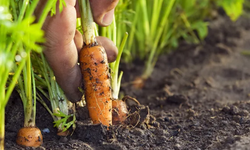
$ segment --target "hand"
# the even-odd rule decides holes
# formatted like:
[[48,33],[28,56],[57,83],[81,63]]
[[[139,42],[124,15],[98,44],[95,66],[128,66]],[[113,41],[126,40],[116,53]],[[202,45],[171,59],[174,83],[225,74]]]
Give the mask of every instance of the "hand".
[[[43,26],[43,30],[45,31],[45,36],[46,40],[44,52],[46,58],[55,75],[57,81],[65,93],[68,98],[71,102],[76,102],[81,99],[82,95],[78,88],[82,86],[82,76],[79,65],[77,65],[78,61],[78,54],[83,45],[83,41],[82,36],[80,32],[76,30],[76,18],[80,16],[78,10],[78,2],[75,0],[65,0],[66,5],[60,14],[58,8],[56,14],[52,17],[48,16]],[[113,17],[114,10],[119,0],[90,0],[92,10],[93,14],[94,20],[98,25],[105,26],[111,24]],[[97,42],[105,48],[108,58],[109,62],[115,61],[117,54],[117,48],[111,40],[104,37],[97,37]],[[40,9],[36,9],[35,14],[38,18],[43,7],[47,0],[40,0],[38,7]]]

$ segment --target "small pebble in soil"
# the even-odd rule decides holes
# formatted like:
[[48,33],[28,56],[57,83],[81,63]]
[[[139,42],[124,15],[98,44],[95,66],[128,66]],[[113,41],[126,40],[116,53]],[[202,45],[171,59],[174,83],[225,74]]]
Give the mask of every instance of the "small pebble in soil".
[[181,145],[177,143],[177,144],[174,145],[174,149],[176,150],[180,150],[181,149]]
[[244,116],[249,116],[249,112],[246,110],[241,110],[239,113],[239,115]]
[[130,131],[130,133],[138,136],[142,136],[145,135],[144,130],[143,130],[139,128],[134,128],[134,129]]
[[235,127],[239,127],[240,125],[240,124],[234,121],[231,121],[230,124]]
[[156,135],[159,135],[160,136],[169,134],[166,130],[158,128],[157,127],[154,131],[155,136]]
[[166,143],[168,139],[166,138],[168,137],[163,136],[159,136],[156,142],[158,143],[156,144]]
[[232,106],[231,109],[231,114],[236,115],[239,113],[239,110],[237,106]]
[[192,118],[198,115],[193,109],[188,109],[187,112],[187,118]]
[[43,131],[41,132],[46,133],[50,133],[50,132],[49,128],[45,128],[41,130]]
[[233,115],[233,120],[238,123],[240,123],[240,122],[242,118],[240,115],[235,115],[234,117]]
[[226,106],[222,108],[222,111],[231,115],[235,115],[239,114],[239,108],[237,106],[233,106],[229,107],[230,106]]
[[222,120],[221,122],[223,126],[227,126],[228,125],[228,121],[226,120]]

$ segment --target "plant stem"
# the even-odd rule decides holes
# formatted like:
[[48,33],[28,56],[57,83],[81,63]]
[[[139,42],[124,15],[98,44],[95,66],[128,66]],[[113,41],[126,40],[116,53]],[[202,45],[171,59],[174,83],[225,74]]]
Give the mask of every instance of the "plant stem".
[[30,0],[24,0],[22,5],[20,13],[18,18],[18,22],[21,22],[24,16],[24,14],[28,5],[29,1]]
[[40,27],[41,28],[47,16],[53,5],[55,0],[48,0],[46,3],[45,8],[44,6],[43,12],[40,17],[38,23]]
[[[53,119],[53,121],[56,121],[57,120],[55,116],[54,117],[53,113],[47,105],[43,100],[41,96],[39,94],[38,96],[38,100],[45,108],[49,113]],[[41,88],[40,91],[43,91]],[[44,94],[46,95],[45,92]]]
[[23,58],[25,59],[22,59],[18,67],[15,71],[15,73],[12,79],[12,81],[8,87],[5,98],[3,104],[4,108],[5,107],[10,96],[16,84],[16,82],[18,79],[21,73],[21,72],[25,65],[25,63],[27,59],[28,58]]
[[164,14],[160,23],[160,26],[158,27],[158,31],[155,38],[152,49],[150,53],[150,55],[147,61],[146,62],[146,68],[142,76],[143,79],[147,79],[151,74],[153,70],[154,64],[153,65],[154,58],[157,48],[161,35],[162,31],[163,32],[165,24],[168,22],[168,17],[170,13],[171,9],[172,10],[175,0],[170,0],[168,4],[167,8]]
[[112,95],[114,99],[118,99],[120,89],[120,85],[122,74],[122,72],[118,78],[119,72],[119,66],[121,57],[126,41],[128,37],[128,33],[125,33],[124,37],[123,38],[120,46],[119,49],[116,61],[112,63],[111,68],[112,72],[111,85],[113,89],[113,91]]
[[[141,8],[143,13],[144,24],[142,25],[144,25],[144,29],[145,35],[148,36],[150,31],[149,26],[148,14],[147,11],[148,13],[147,9],[147,5],[146,0],[140,0],[140,4],[141,2],[140,6],[143,8]],[[145,38],[147,39],[148,37]]]
[[81,22],[83,33],[84,31],[83,38],[83,42],[87,45],[91,45],[96,43],[95,34],[95,25],[94,23],[92,14],[89,0],[79,0],[79,6],[81,18]]
[[36,111],[36,85],[34,75],[33,69],[31,68],[32,69],[31,74],[32,83],[33,91],[33,110],[32,108],[33,111],[32,116],[33,126],[35,126]]
[[5,107],[0,107],[0,149],[3,150],[4,150],[4,144],[5,130]]
[[192,29],[191,30],[191,26],[186,15],[184,13],[180,13],[182,14],[180,15],[185,25],[189,31],[191,35],[192,35],[194,39],[194,43],[197,43],[195,44],[199,43],[199,40]]
[[[138,13],[135,13],[135,14],[134,18],[132,22],[132,26],[130,31],[130,35],[128,41],[128,50],[131,50],[132,49],[132,45],[133,45],[135,39],[134,38],[135,33],[136,29],[137,19],[138,21],[138,15],[139,17]],[[141,5],[136,5],[136,6],[135,10],[139,10],[139,6]]]
[[25,95],[27,99],[26,99],[27,101],[25,109],[24,123],[24,127],[30,127],[35,125],[34,120],[32,120],[33,105],[32,94],[32,80],[31,82],[32,75],[31,75],[32,73],[31,68],[32,70],[31,66],[30,53],[28,53],[27,56],[26,68],[24,70],[24,74],[23,78],[28,80],[25,81],[24,79],[25,88],[26,92],[26,95]]
[[[154,39],[156,31],[158,27],[157,26],[157,22],[158,24],[160,17],[161,19],[160,14],[161,10],[162,10],[162,6],[163,0],[154,0],[152,15],[151,24],[151,32],[150,30],[151,34],[150,36],[152,41],[152,39]],[[161,8],[159,8],[160,6]]]
[[30,6],[29,4],[29,9],[27,10],[25,14],[25,18],[28,17],[30,17],[33,13],[39,1],[40,0],[33,0],[31,4]]

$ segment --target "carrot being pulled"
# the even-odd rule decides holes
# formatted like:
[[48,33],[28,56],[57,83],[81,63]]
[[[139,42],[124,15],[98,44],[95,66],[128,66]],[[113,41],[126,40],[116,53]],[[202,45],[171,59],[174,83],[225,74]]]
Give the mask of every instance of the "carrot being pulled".
[[84,42],[84,46],[80,52],[79,59],[83,78],[85,97],[89,113],[91,119],[94,124],[102,123],[103,125],[110,126],[112,123],[112,110],[111,89],[109,71],[108,61],[107,59],[107,55],[103,47],[99,46],[95,38],[95,28],[91,11],[90,7],[89,0],[79,0],[80,11],[81,17],[81,22],[84,33],[83,38]]

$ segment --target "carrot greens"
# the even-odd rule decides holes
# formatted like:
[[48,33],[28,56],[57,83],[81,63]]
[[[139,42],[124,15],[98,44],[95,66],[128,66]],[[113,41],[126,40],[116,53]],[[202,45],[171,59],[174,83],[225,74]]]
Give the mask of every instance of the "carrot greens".
[[[34,98],[36,98],[34,94],[35,90],[35,84],[31,67],[32,65],[30,61],[30,52],[33,51],[41,52],[42,48],[41,46],[37,44],[45,41],[43,37],[43,32],[41,28],[48,14],[52,7],[53,2],[58,0],[52,0],[48,1],[45,6],[43,11],[40,17],[36,23],[33,14],[35,9],[39,1],[40,0],[35,0],[31,1],[27,0],[20,1],[22,0],[2,0],[0,3],[0,67],[0,75],[2,78],[0,82],[0,138],[0,149],[4,150],[4,124],[5,116],[4,118],[5,107],[12,92],[18,80],[18,85],[25,91],[20,91],[21,96],[24,103],[25,115],[25,125],[32,125],[35,118],[35,102]],[[32,119],[31,124],[26,122],[30,119]],[[26,78],[20,79],[23,77],[31,77],[24,79]],[[34,103],[29,101],[34,99]],[[21,85],[20,81],[25,83]]]
[[[37,80],[37,89],[49,100],[51,105],[51,110],[49,107],[40,95],[37,97],[39,97],[39,101],[47,110],[51,115],[54,121],[54,126],[57,127],[58,131],[58,135],[68,135],[68,132],[65,132],[72,126],[74,129],[76,119],[74,113],[74,104],[73,104],[69,101],[67,99],[62,90],[57,83],[53,72],[46,61],[44,55],[35,53],[33,56],[35,65],[34,66],[36,71],[36,75],[35,76]],[[44,90],[47,89],[48,93]],[[71,119],[71,121],[68,120]]]

